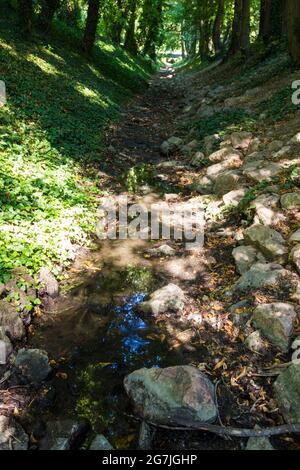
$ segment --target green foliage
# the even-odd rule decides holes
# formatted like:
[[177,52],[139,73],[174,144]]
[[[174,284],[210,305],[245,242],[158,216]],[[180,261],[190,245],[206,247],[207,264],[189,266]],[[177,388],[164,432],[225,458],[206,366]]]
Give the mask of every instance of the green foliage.
[[[109,122],[117,117],[121,105],[146,82],[147,73],[141,61],[136,62],[129,55],[109,44],[99,42],[94,61],[87,63],[76,50],[76,34],[68,28],[69,42],[62,42],[67,30],[58,29],[54,39],[48,36],[46,44],[26,43],[19,39],[15,18],[7,18],[0,20],[0,60],[1,66],[0,79],[7,83],[8,104],[0,109],[0,283],[7,280],[11,269],[20,266],[26,267],[30,273],[36,273],[42,265],[55,266],[68,263],[74,256],[74,246],[87,243],[96,220],[97,196],[100,192],[95,175],[101,164],[103,143],[102,139],[103,131]],[[83,167],[89,163],[96,171],[89,177],[83,177]],[[72,32],[74,40],[73,47],[71,42]],[[44,37],[35,39],[44,42]]]
[[192,125],[195,127],[197,134],[197,139],[200,140],[204,139],[204,137],[217,133],[222,137],[228,133],[243,129],[243,130],[248,131],[253,131],[256,125],[256,121],[255,117],[250,116],[245,109],[240,108],[236,108],[231,110],[221,111],[216,113],[208,119],[207,118],[198,120]]

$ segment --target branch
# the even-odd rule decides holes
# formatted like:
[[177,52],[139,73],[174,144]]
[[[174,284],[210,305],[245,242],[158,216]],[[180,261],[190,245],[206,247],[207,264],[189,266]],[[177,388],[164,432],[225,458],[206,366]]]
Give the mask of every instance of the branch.
[[253,437],[265,437],[286,434],[300,434],[300,424],[281,425],[281,426],[265,428],[266,429],[246,429],[229,427],[225,427],[217,425],[205,423],[201,423],[196,425],[192,425],[188,427],[171,426],[145,421],[151,426],[169,430],[186,432],[187,431],[201,431],[199,430],[210,432],[222,436],[226,436],[242,438]]

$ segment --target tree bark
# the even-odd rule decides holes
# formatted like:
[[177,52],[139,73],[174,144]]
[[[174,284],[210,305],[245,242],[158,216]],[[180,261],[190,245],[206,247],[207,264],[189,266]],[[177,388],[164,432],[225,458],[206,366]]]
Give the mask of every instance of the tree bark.
[[31,0],[19,0],[19,19],[21,30],[24,35],[28,37],[30,36],[32,32],[33,22],[33,1]]
[[224,0],[219,0],[218,3],[218,9],[213,28],[213,42],[215,53],[217,54],[220,52],[222,47],[221,42],[221,31],[223,23],[224,17],[225,8],[224,7]]
[[125,38],[124,48],[132,54],[137,56],[138,48],[135,35],[136,16],[137,12],[136,13],[137,7],[137,1],[135,0],[131,0],[130,9],[130,16]]
[[247,55],[249,51],[250,45],[250,8],[251,0],[243,0],[242,5],[241,27],[241,40],[240,38],[241,50],[242,52]]
[[289,51],[291,56],[295,63],[300,63],[300,0],[287,0],[287,23],[288,43]]
[[49,32],[50,31],[52,27],[52,23],[54,16],[55,13],[60,5],[60,0],[44,0],[43,3],[42,9],[40,14],[39,21],[41,27],[45,32]]
[[232,28],[232,35],[231,42],[228,55],[231,56],[238,52],[240,50],[241,46],[241,28],[242,6],[242,0],[235,0],[234,12],[234,16]]
[[92,51],[95,41],[98,22],[99,18],[100,6],[100,0],[89,0],[88,10],[86,23],[83,41],[82,47],[83,51],[86,55],[90,55]]

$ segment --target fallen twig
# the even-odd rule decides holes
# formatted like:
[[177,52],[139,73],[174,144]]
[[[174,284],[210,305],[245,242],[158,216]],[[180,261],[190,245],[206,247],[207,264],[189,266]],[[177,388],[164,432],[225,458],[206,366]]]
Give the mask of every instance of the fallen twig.
[[253,437],[265,437],[286,434],[300,434],[300,424],[283,425],[279,426],[262,429],[247,429],[239,428],[227,427],[206,423],[200,423],[196,425],[192,425],[188,427],[175,426],[171,426],[150,422],[152,421],[146,421],[149,425],[160,428],[169,430],[186,432],[187,431],[205,431],[213,433],[222,436],[226,436],[242,438]]

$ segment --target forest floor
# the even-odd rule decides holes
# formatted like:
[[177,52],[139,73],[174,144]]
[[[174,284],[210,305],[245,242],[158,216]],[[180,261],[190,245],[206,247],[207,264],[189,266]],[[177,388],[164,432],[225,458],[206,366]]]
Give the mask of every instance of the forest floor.
[[[98,240],[96,235],[92,246],[81,251],[61,282],[59,297],[44,303],[44,309],[36,308],[35,320],[29,331],[28,345],[48,352],[54,372],[51,379],[33,399],[22,422],[31,439],[31,446],[39,445],[38,430],[42,421],[81,417],[89,419],[96,434],[104,433],[116,448],[137,448],[138,426],[123,388],[124,376],[140,367],[179,365],[193,365],[206,374],[215,385],[215,396],[218,406],[218,424],[240,428],[271,427],[283,424],[286,420],[274,394],[273,384],[280,373],[291,360],[290,342],[299,334],[299,281],[296,259],[287,258],[294,245],[289,237],[300,228],[298,204],[284,205],[282,199],[285,194],[299,194],[299,141],[290,141],[299,131],[300,109],[291,104],[291,84],[300,74],[289,68],[287,56],[280,56],[244,69],[230,65],[215,64],[203,71],[179,73],[170,68],[153,78],[147,91],[134,98],[124,112],[119,124],[112,125],[106,132],[106,146],[101,163],[88,165],[89,178],[97,174],[97,186],[102,188],[99,203],[106,197],[127,196],[130,205],[137,203],[147,206],[161,201],[184,205],[192,201],[201,206],[206,219],[204,247],[188,252],[184,241]],[[248,439],[224,439],[205,432],[179,432],[156,429],[152,444],[154,449],[244,449]],[[258,335],[251,319],[257,306],[283,301],[295,307],[295,315],[287,327],[289,345],[284,351],[277,346],[286,333],[275,331],[273,336]],[[182,289],[185,298],[184,307],[144,317],[133,308],[154,291],[172,283]],[[277,231],[282,238],[274,250],[263,241],[245,242],[244,231],[254,223]],[[291,434],[270,439],[268,444],[278,449],[299,449],[299,439]],[[254,252],[243,254],[244,266],[232,256],[234,249],[251,245]],[[231,163],[216,151],[229,147],[235,158]],[[259,277],[265,266],[278,274],[277,278]],[[167,144],[162,152],[161,144],[172,136],[182,140]],[[162,253],[159,247],[166,244],[173,249],[170,255]],[[44,403],[47,393],[53,397]],[[245,281],[241,289],[236,283]],[[135,325],[143,323],[141,331]]]

